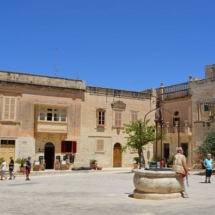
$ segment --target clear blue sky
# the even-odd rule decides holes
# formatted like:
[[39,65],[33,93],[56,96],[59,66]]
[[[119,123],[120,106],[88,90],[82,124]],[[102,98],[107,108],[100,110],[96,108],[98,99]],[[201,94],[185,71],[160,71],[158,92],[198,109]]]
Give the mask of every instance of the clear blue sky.
[[204,67],[211,64],[215,64],[215,0],[209,0],[94,0],[9,0],[0,2],[0,70],[5,70],[51,76],[55,76],[55,55],[57,55],[58,77],[74,79],[78,78],[86,81],[86,85],[137,91],[150,88],[158,88],[162,82],[167,86],[188,81],[188,76],[204,78]]

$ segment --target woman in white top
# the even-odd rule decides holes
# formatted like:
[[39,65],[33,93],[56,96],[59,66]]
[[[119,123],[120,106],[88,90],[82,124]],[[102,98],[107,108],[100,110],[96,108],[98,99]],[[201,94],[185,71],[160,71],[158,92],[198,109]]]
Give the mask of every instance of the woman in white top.
[[6,181],[7,177],[5,175],[6,167],[7,165],[5,160],[4,158],[0,168],[1,170],[1,179],[0,180],[3,180],[3,177]]

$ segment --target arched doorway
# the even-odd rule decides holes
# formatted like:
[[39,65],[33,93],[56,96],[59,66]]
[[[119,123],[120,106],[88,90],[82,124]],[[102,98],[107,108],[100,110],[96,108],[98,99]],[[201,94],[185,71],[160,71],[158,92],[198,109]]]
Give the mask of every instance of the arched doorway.
[[54,144],[50,142],[47,142],[45,146],[44,157],[45,157],[46,169],[53,169],[54,167],[54,162],[55,148]]
[[114,146],[113,153],[113,167],[121,167],[122,165],[122,157],[121,148],[122,148],[120,143],[116,143]]

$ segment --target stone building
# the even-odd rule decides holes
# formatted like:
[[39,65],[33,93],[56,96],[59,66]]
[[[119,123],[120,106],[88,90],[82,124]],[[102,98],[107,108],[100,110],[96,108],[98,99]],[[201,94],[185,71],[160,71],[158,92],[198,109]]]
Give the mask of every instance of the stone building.
[[157,90],[158,96],[162,101],[163,115],[164,125],[163,123],[163,128],[165,135],[165,137],[161,143],[159,143],[159,147],[158,151],[159,156],[167,158],[171,155],[176,153],[175,149],[178,146],[182,146],[187,157],[188,164],[191,165],[196,163],[196,154],[197,148],[203,141],[205,132],[209,129],[215,128],[214,118],[215,110],[214,106],[215,102],[215,65],[205,66],[205,79],[194,78],[190,77],[188,82],[165,87],[161,83],[161,87]]
[[[86,86],[84,81],[67,79],[4,71],[0,71],[0,157],[4,157],[8,162],[11,155],[14,159],[30,156],[36,161],[45,159],[46,169],[53,169],[57,160],[66,160],[74,166],[84,165],[88,165],[91,158],[98,160],[98,164],[104,167],[124,167],[131,166],[133,162],[132,158],[138,155],[133,151],[128,151],[120,154],[120,150],[126,142],[126,134],[123,133],[123,124],[139,119],[144,117],[146,113],[155,107],[156,92],[152,90],[144,92],[136,92],[104,88]],[[146,161],[152,158],[152,145],[149,144],[145,153]],[[153,118],[153,113],[147,116]]]
[[4,157],[8,162],[11,155],[14,159],[32,156],[34,160],[45,159],[46,163],[46,168],[50,169],[54,168],[55,159],[58,155],[62,159],[65,149],[69,148],[71,154],[76,153],[77,143],[80,139],[81,115],[81,108],[84,98],[84,94],[86,86],[84,82],[79,80],[72,80],[26,74],[1,71],[0,74],[0,109],[2,114],[0,116],[0,138],[1,142],[0,153],[0,157]]
[[[87,86],[85,94],[85,100],[82,109],[81,138],[82,146],[81,144],[82,159],[80,162],[85,164],[89,163],[89,160],[93,158],[97,160],[99,165],[106,167],[128,167],[132,165],[134,156],[137,156],[137,152],[128,150],[126,154],[119,152],[126,142],[126,135],[123,131],[123,125],[130,123],[138,119],[143,119],[146,113],[155,108],[156,95],[156,91],[136,92],[121,90]],[[146,163],[153,157],[153,145],[149,143],[144,152],[145,153]],[[151,119],[155,118],[153,113],[148,116]],[[152,119],[150,123],[154,123]]]

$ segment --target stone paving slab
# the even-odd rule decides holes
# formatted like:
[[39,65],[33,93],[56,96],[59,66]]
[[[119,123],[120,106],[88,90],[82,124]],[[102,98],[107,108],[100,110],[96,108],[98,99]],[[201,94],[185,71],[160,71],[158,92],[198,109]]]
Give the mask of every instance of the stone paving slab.
[[190,198],[186,199],[182,198],[167,200],[148,200],[134,199],[132,195],[134,189],[133,182],[133,174],[130,170],[122,169],[124,170],[106,171],[95,171],[88,173],[81,173],[71,174],[70,172],[62,174],[46,174],[37,176],[32,174],[30,181],[25,181],[25,177],[18,177],[14,180],[10,180],[0,181],[0,215],[24,215],[28,214],[37,215],[41,214],[46,215],[64,214],[89,215],[165,215],[175,215],[204,214],[211,215],[215,214],[215,206],[214,202],[215,196],[215,176],[212,176],[212,184],[204,184],[204,176],[200,175],[196,172],[192,172],[190,176],[190,187],[188,187]]

